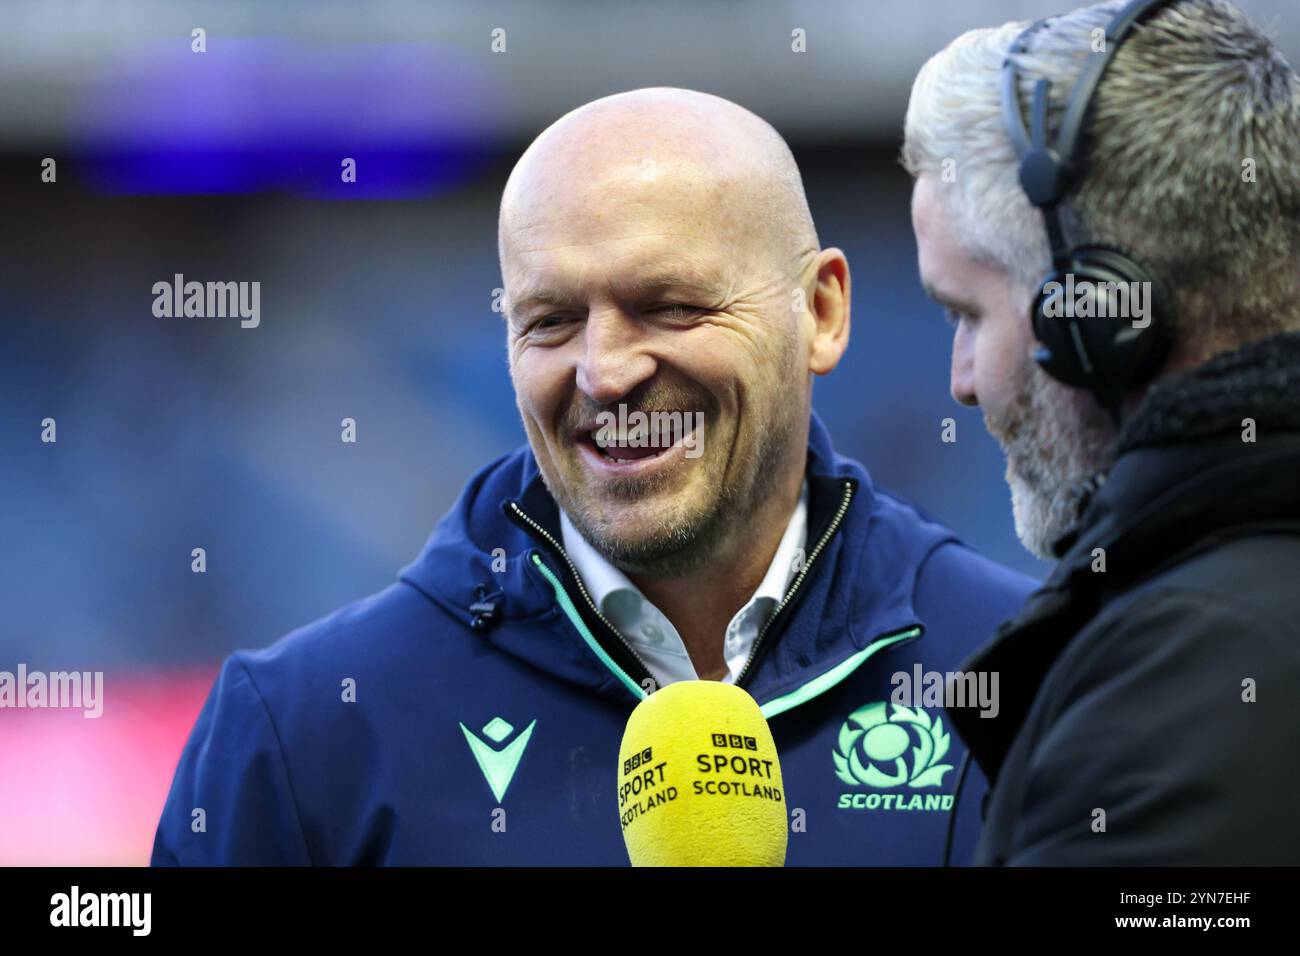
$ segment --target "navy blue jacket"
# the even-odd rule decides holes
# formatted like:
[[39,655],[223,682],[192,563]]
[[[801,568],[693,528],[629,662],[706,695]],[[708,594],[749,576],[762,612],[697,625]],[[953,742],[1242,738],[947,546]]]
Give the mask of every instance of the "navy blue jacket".
[[[644,693],[644,668],[619,635],[600,619],[560,548],[558,513],[526,446],[477,472],[398,582],[258,651],[237,651],[226,660],[182,755],[156,834],[153,864],[373,864],[626,865],[615,792],[618,750],[626,719]],[[790,865],[940,865],[958,766],[965,751],[938,705],[910,707],[891,702],[892,674],[951,671],[1019,608],[1035,583],[978,555],[906,503],[875,489],[862,465],[834,453],[824,425],[813,415],[808,458],[810,492],[807,560],[762,636],[740,681],[767,715],[778,748],[792,824],[787,860]],[[985,780],[975,768],[964,784],[952,860],[969,862],[977,834]],[[899,753],[899,731],[871,732],[887,722],[903,729],[911,746]]]

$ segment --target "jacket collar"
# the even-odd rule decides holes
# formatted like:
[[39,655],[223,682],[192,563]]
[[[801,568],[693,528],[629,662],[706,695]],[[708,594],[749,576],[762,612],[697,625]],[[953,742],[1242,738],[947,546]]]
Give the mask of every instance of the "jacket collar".
[[[561,510],[562,544],[582,578],[596,606],[608,614],[611,604],[618,604],[618,596],[629,593],[640,602],[648,599],[627,575],[598,552],[572,523],[568,515]],[[766,598],[769,607],[779,603],[784,596],[798,566],[800,553],[807,553],[807,479],[770,564],[751,598],[750,604]]]

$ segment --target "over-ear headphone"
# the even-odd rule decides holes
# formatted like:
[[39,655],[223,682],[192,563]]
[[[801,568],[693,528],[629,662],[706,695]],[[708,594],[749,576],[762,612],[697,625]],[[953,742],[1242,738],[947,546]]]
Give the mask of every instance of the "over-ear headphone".
[[[1039,345],[1034,359],[1053,379],[1090,391],[1118,424],[1120,403],[1128,390],[1152,380],[1171,345],[1174,316],[1172,300],[1155,275],[1121,247],[1097,244],[1072,245],[1065,236],[1059,205],[1085,174],[1080,138],[1094,94],[1116,51],[1140,21],[1176,0],[1131,0],[1106,27],[1103,50],[1091,54],[1069,99],[1056,140],[1049,143],[1047,125],[1049,80],[1040,78],[1034,86],[1030,126],[1027,130],[1017,94],[1021,73],[1012,55],[1027,52],[1029,38],[1051,19],[1038,20],[1014,41],[1004,62],[1002,96],[1004,120],[1018,157],[1020,183],[1032,204],[1043,211],[1052,257],[1051,271],[1042,281],[1031,308],[1031,324]],[[1134,283],[1145,298],[1146,319],[1138,324],[1129,316],[1116,316],[1121,290],[1126,301]]]

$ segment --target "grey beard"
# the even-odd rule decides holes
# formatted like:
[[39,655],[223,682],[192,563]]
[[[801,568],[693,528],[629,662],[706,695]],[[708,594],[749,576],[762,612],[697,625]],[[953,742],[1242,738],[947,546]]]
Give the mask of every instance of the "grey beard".
[[1084,482],[1109,466],[1113,456],[1114,429],[1108,416],[1087,393],[1056,382],[1034,363],[1003,424],[986,421],[991,434],[1000,441],[1007,456],[1007,474],[1017,535],[1027,550],[1043,560],[1053,560],[1052,545],[1075,526],[1086,491]]
[[1038,558],[1049,561],[1054,559],[1053,544],[1069,531],[1077,521],[1079,509],[1084,497],[1084,483],[1077,482],[1052,492],[1040,493],[1030,488],[1018,478],[1011,478],[1010,485],[1014,520],[1017,534],[1023,546]]

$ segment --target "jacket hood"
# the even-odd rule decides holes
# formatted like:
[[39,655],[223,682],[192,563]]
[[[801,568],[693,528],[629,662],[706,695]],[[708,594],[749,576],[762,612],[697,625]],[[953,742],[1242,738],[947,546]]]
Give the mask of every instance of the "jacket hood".
[[[964,664],[962,670],[998,671],[1003,674],[1001,711],[995,720],[975,720],[958,710],[950,711],[954,723],[992,780],[1046,673],[1068,641],[1096,616],[1107,601],[1220,542],[1236,536],[1271,531],[1300,532],[1300,334],[1290,333],[1259,341],[1153,386],[1118,435],[1114,465],[1093,481],[1094,493],[1084,501],[1078,523],[1056,546],[1060,562],[1017,618],[1004,624],[993,641]],[[1093,572],[1099,548],[1105,554],[1106,574]]]
[[[836,453],[818,415],[811,414],[807,471],[810,493],[808,523],[809,552],[831,524],[851,489],[837,529],[818,558],[779,632],[771,635],[746,687],[759,701],[786,693],[828,671],[881,636],[921,627],[913,601],[917,571],[932,550],[956,536],[891,496],[877,491],[863,466]],[[558,641],[554,627],[565,627],[554,594],[532,565],[533,554],[557,563],[543,540],[508,517],[512,502],[559,542],[559,510],[545,485],[530,448],[526,445],[486,466],[471,478],[450,511],[437,523],[420,556],[398,575],[500,650],[523,658],[544,671],[595,689],[613,683],[609,672],[581,641]]]

